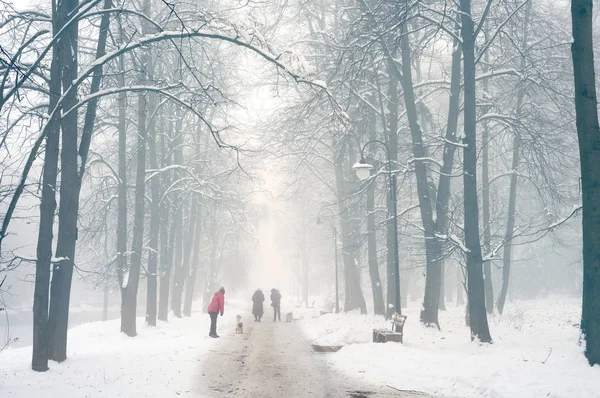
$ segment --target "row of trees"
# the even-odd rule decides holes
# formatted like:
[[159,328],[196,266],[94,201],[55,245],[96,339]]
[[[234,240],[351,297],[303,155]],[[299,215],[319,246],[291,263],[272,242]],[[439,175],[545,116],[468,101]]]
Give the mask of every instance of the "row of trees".
[[[374,0],[292,1],[252,8],[253,18],[239,18],[236,9],[208,2],[181,7],[161,1],[115,4],[110,0],[69,0],[52,4],[51,11],[18,12],[5,5],[1,33],[8,43],[1,67],[0,108],[4,149],[26,145],[31,150],[14,163],[3,163],[3,176],[22,170],[20,176],[2,184],[2,201],[8,206],[0,232],[0,241],[6,237],[20,196],[30,188],[33,174],[42,175],[39,235],[37,241],[33,370],[46,371],[48,359],[66,360],[68,309],[80,224],[86,226],[86,239],[104,241],[106,265],[100,273],[104,282],[117,279],[122,298],[121,331],[135,336],[139,278],[147,278],[146,320],[151,326],[168,315],[169,304],[176,316],[190,313],[199,264],[204,263],[201,281],[211,289],[219,280],[221,259],[251,244],[253,212],[239,194],[247,182],[235,159],[220,154],[239,154],[241,149],[231,145],[239,136],[227,133],[228,112],[242,87],[236,74],[237,48],[247,48],[276,67],[291,81],[309,83],[284,94],[287,107],[265,130],[264,150],[289,159],[300,191],[319,185],[321,197],[337,216],[342,245],[344,310],[368,311],[360,279],[362,257],[366,259],[375,314],[394,312],[395,291],[393,198],[385,194],[386,154],[372,145],[366,155],[377,169],[366,183],[359,184],[352,169],[365,142],[375,140],[385,143],[396,179],[403,267],[401,289],[404,303],[409,285],[409,262],[426,271],[421,322],[440,328],[439,310],[444,308],[449,259],[460,262],[464,272],[471,337],[491,343],[486,313],[504,309],[516,249],[540,239],[578,212],[578,169],[574,130],[571,60],[567,53],[571,34],[562,28],[563,5],[511,0],[479,3],[463,0],[453,7],[438,2]],[[592,137],[598,125],[582,119],[595,104],[591,50],[591,1],[581,1],[582,31],[574,30],[573,57],[576,69],[576,98],[593,102],[577,102],[584,212],[593,211],[594,193]],[[594,364],[594,269],[594,224],[584,225],[584,311],[582,326],[588,340],[588,358]],[[500,290],[494,289],[493,266],[503,270]],[[32,121],[40,127],[33,142],[28,134]],[[315,68],[324,81],[309,80]],[[275,52],[277,41],[292,49]],[[240,261],[230,261],[238,276]],[[379,263],[386,262],[386,272],[380,273]],[[43,149],[43,165],[36,161]]]
[[[19,212],[18,201],[41,174],[40,218],[35,267],[33,370],[47,371],[49,359],[63,362],[67,356],[67,334],[71,283],[76,265],[77,241],[80,236],[94,249],[103,241],[105,264],[93,273],[104,286],[116,283],[121,295],[121,332],[135,337],[140,279],[146,278],[146,322],[154,327],[158,320],[166,320],[171,309],[175,316],[190,315],[197,280],[201,281],[208,292],[220,283],[223,274],[236,275],[230,279],[232,288],[242,283],[247,263],[241,260],[252,243],[253,211],[242,198],[249,191],[248,179],[238,165],[239,149],[225,142],[236,142],[236,133],[227,133],[227,115],[234,102],[236,63],[240,49],[248,49],[293,79],[304,82],[306,74],[292,53],[276,53],[260,34],[252,21],[242,24],[207,2],[179,7],[163,1],[117,2],[110,0],[69,0],[53,2],[47,10],[18,11],[3,2],[2,34],[6,44],[1,66],[0,111],[6,122],[2,127],[3,147],[9,152],[17,145],[29,147],[18,168],[20,176],[4,183],[6,211],[3,220],[0,241],[8,235],[11,218]],[[33,145],[26,127],[34,121],[40,125]]]
[[[437,2],[341,1],[326,3],[317,1],[289,2],[283,21],[295,27],[291,37],[298,51],[311,55],[328,88],[345,107],[349,122],[344,124],[324,105],[327,98],[309,90],[290,94],[288,112],[276,119],[280,140],[273,145],[278,154],[287,154],[294,171],[300,170],[307,186],[322,185],[319,195],[338,215],[343,250],[345,309],[367,311],[357,261],[364,261],[369,274],[374,313],[394,311],[393,223],[390,198],[386,197],[386,157],[382,147],[368,146],[366,160],[376,166],[372,177],[361,186],[351,167],[359,158],[362,145],[374,139],[386,143],[397,180],[400,233],[400,252],[404,265],[401,277],[402,302],[416,273],[425,270],[425,288],[421,322],[441,328],[437,314],[443,309],[448,276],[444,269],[457,260],[463,267],[468,298],[468,321],[473,339],[491,342],[486,313],[504,310],[511,274],[511,265],[516,249],[541,239],[578,212],[577,157],[574,133],[572,110],[572,74],[568,50],[569,33],[561,28],[564,6],[530,1],[507,1],[476,3],[462,1],[455,8]],[[502,268],[502,278],[494,291],[493,268]],[[387,262],[385,275],[379,275],[379,263]],[[380,282],[387,281],[387,301]]]

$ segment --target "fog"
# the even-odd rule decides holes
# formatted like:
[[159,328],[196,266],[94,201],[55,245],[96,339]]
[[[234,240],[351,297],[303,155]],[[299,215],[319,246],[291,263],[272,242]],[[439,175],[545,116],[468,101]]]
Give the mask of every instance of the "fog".
[[[402,355],[444,370],[443,356],[477,370],[462,339],[485,344],[495,340],[514,348],[537,350],[535,334],[557,325],[555,350],[568,359],[579,331],[586,335],[581,303],[594,278],[584,272],[586,246],[582,227],[588,181],[580,157],[583,140],[577,123],[571,43],[575,40],[563,21],[570,8],[565,2],[508,0],[451,4],[422,1],[236,1],[88,0],[56,2],[29,0],[0,3],[0,216],[0,360],[7,355],[6,374],[31,356],[33,370],[43,372],[71,358],[99,358],[113,349],[145,366],[151,341],[162,344],[165,358],[186,351],[178,368],[213,358],[222,369],[235,369],[229,358],[239,358],[248,390],[236,390],[213,371],[199,371],[206,380],[186,389],[200,396],[260,396],[280,376],[281,396],[361,396],[362,387],[378,396],[391,389],[383,365]],[[414,389],[434,396],[451,393],[454,374],[434,389],[424,388],[418,376],[428,370],[415,366]],[[486,362],[498,362],[489,374],[514,366],[513,352],[499,347]],[[410,343],[384,352],[367,344],[391,324],[389,342]],[[309,356],[307,347],[341,351],[329,362]],[[582,362],[556,362],[548,381],[568,368],[583,369]],[[86,352],[86,333],[106,345],[103,353]],[[264,381],[257,363],[272,363],[278,376]],[[463,384],[457,396],[482,396],[482,387]],[[123,335],[139,344],[134,355],[114,337]],[[277,352],[297,358],[298,366],[279,373],[287,364]],[[74,394],[49,384],[38,393]],[[429,346],[442,340],[439,356],[429,358]],[[510,391],[498,386],[489,396],[512,396]],[[265,303],[252,297],[259,288],[265,295]],[[280,314],[293,330],[277,323]],[[204,340],[189,335],[198,327]],[[173,397],[173,389],[153,392]],[[317,379],[311,387],[299,379]],[[380,357],[376,366],[364,358]],[[541,387],[530,396],[549,393]],[[158,370],[147,368],[148,380]],[[92,376],[94,367],[81,366]],[[260,324],[263,313],[270,326]]]

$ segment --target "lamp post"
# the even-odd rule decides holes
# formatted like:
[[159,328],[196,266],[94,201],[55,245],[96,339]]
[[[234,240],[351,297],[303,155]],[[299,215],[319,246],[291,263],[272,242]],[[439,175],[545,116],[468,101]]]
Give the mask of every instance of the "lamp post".
[[399,256],[398,239],[397,205],[396,188],[396,177],[392,170],[390,154],[388,146],[383,141],[377,140],[372,140],[363,145],[361,152],[361,156],[360,161],[353,166],[357,176],[361,180],[365,180],[370,176],[370,172],[373,166],[367,163],[364,156],[364,151],[367,146],[371,144],[377,144],[383,147],[386,150],[390,201],[392,207],[393,227],[394,268],[396,288],[395,293],[395,312],[401,315],[400,281]]
[[338,264],[337,241],[337,232],[335,224],[335,214],[331,209],[327,208],[322,208],[318,214],[317,220],[317,224],[322,224],[321,217],[321,213],[326,210],[330,212],[331,217],[331,221],[333,233],[334,249],[335,271],[335,303],[336,311],[335,309],[336,314],[339,313],[339,293],[338,270]]

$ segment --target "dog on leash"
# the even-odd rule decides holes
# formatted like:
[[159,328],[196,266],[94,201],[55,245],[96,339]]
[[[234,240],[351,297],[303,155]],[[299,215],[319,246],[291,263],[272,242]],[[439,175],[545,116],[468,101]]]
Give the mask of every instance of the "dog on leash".
[[286,314],[286,323],[288,323],[292,322],[293,318],[293,312],[289,312],[287,313]]
[[236,326],[236,334],[243,334],[243,324],[241,321],[241,315],[237,315],[236,317],[237,321]]

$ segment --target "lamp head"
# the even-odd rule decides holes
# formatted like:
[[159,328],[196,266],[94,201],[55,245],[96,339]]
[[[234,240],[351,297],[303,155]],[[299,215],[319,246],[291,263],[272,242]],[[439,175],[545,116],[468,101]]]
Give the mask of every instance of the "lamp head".
[[361,158],[361,160],[353,165],[353,169],[355,170],[357,176],[360,180],[364,180],[368,178],[370,176],[373,166],[367,163],[364,158]]

